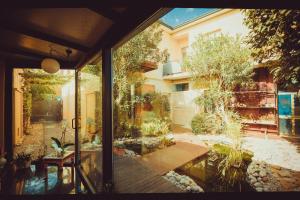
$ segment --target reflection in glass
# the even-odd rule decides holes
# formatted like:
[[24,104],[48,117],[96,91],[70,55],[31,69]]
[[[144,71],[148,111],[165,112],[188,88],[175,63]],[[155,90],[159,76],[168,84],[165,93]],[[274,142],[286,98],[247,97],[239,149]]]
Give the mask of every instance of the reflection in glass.
[[79,130],[78,128],[79,140],[80,152],[81,166],[84,172],[97,191],[100,192],[102,187],[101,183],[102,165],[102,103],[101,91],[102,89],[101,74],[101,63],[96,65],[88,65],[84,67],[79,71],[78,76],[78,102]]

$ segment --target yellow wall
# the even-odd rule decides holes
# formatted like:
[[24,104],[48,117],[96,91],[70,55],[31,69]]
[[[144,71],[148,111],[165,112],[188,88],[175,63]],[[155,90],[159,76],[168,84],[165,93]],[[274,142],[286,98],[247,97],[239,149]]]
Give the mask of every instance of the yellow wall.
[[164,30],[162,41],[160,45],[160,49],[167,49],[170,55],[170,60],[175,61],[182,62],[182,58],[181,49],[183,47],[191,46],[191,45],[199,34],[203,34],[220,33],[232,35],[240,34],[243,36],[247,35],[249,31],[247,27],[243,24],[243,20],[244,16],[239,9],[223,9],[223,10],[188,24],[184,26],[178,28],[174,30],[164,27],[161,28]]
[[61,87],[61,91],[63,102],[63,119],[66,120],[67,123],[69,127],[72,127],[72,119],[75,118],[75,80],[73,80]]
[[23,92],[21,86],[22,88],[22,77],[18,74],[20,73],[24,70],[20,69],[14,69],[13,74],[13,143],[14,145],[18,145],[22,143],[24,134],[23,131]]

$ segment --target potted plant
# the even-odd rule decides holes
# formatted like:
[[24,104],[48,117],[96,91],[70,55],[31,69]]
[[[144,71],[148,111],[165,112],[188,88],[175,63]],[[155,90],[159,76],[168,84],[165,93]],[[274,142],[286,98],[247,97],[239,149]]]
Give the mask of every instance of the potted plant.
[[15,159],[15,163],[17,168],[17,170],[29,168],[31,164],[31,155],[30,153],[26,153],[22,152],[22,153],[17,154]]
[[52,148],[54,148],[56,152],[57,157],[58,156],[59,157],[63,156],[65,152],[68,148],[69,147],[75,144],[71,143],[66,143],[62,142],[58,139],[54,137],[51,137],[51,138],[53,141],[52,146],[51,144]]

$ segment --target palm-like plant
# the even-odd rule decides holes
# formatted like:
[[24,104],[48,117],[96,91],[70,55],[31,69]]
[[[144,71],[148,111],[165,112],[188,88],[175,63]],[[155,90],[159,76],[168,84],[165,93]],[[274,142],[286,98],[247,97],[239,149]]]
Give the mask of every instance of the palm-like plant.
[[64,154],[66,149],[71,146],[75,144],[71,143],[65,143],[64,145],[64,142],[62,142],[58,139],[54,137],[51,137],[51,138],[53,141],[52,145],[51,145],[55,150],[63,155]]

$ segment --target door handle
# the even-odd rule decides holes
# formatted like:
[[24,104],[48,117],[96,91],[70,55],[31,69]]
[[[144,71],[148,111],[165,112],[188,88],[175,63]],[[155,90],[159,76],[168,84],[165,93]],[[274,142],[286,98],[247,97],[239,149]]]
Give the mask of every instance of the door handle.
[[75,125],[74,121],[75,123],[75,118],[73,118],[72,121],[72,128],[75,129],[76,129]]

